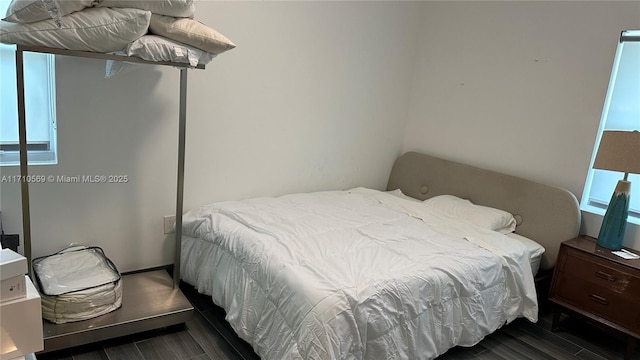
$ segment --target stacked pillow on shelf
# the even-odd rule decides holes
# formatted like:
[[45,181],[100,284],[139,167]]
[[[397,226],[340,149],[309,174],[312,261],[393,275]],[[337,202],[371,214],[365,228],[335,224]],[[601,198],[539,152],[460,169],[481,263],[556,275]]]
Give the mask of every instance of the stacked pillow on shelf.
[[105,53],[116,53],[128,56],[135,56],[151,61],[167,61],[187,63],[191,66],[208,63],[212,58],[221,53],[234,48],[235,44],[219,32],[194,19],[194,0],[12,0],[8,8],[6,16],[0,24],[0,43],[17,44]]

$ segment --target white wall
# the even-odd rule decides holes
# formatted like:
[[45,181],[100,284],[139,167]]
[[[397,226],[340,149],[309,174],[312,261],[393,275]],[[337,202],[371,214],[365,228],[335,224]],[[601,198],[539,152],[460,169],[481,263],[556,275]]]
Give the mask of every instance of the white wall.
[[[415,50],[420,5],[373,2],[200,2],[201,21],[219,26],[237,44],[237,48],[217,59],[205,75],[193,78],[194,87],[205,91],[190,93],[189,98],[196,104],[201,104],[199,118],[193,120],[189,127],[187,187],[193,189],[187,196],[187,204],[315,189],[331,189],[362,185],[384,187],[392,161],[401,151]],[[209,116],[207,106],[210,102],[217,104],[216,113]]]
[[[215,59],[205,70],[189,72],[185,208],[221,200],[355,186],[384,187],[392,162],[402,147],[421,4],[365,2],[199,2],[195,18],[221,31],[239,46]],[[173,240],[163,235],[162,216],[174,213],[175,201],[178,95],[178,70],[150,66],[105,80],[103,61],[57,57],[59,165],[30,167],[31,174],[76,176],[121,174],[130,177],[128,184],[32,184],[31,189],[33,256],[47,255],[72,242],[102,246],[123,272],[173,263]],[[6,231],[21,233],[19,185],[2,183],[1,198]],[[18,174],[17,168],[1,168],[3,175]]]
[[[640,3],[636,2],[437,2],[429,3],[423,17],[419,48],[403,151],[417,150],[566,188],[580,199],[598,127],[618,38],[622,30],[640,28]],[[583,213],[583,233],[597,237],[602,217]],[[629,224],[624,244],[640,249],[640,232],[637,226]]]

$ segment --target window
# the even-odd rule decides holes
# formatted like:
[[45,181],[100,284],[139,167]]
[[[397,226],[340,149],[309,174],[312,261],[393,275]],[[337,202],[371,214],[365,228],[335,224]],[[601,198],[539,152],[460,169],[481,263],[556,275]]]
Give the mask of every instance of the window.
[[[606,130],[640,130],[640,30],[629,30],[622,33],[615,56],[614,63],[604,105],[595,148],[592,157],[591,163],[593,163],[602,132]],[[581,209],[590,212],[603,215],[605,212],[618,180],[623,179],[623,173],[590,168],[587,178],[581,204]],[[640,174],[629,174],[628,179],[632,184],[630,202],[629,216],[628,221],[640,225],[640,195]]]
[[[25,106],[27,129],[27,137],[28,159],[30,165],[43,164],[57,164],[55,94],[54,55],[24,52]],[[17,98],[15,67],[15,45],[0,44],[0,76],[2,80],[0,86],[0,164],[4,166],[13,165],[19,165]],[[0,14],[5,14],[9,1],[0,0]]]

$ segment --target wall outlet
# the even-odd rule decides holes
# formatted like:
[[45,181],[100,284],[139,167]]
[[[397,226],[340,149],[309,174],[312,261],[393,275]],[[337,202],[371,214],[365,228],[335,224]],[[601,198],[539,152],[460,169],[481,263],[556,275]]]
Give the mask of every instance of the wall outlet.
[[164,216],[164,234],[170,234],[176,232],[174,231],[175,221],[176,223],[175,215],[166,215],[168,216]]

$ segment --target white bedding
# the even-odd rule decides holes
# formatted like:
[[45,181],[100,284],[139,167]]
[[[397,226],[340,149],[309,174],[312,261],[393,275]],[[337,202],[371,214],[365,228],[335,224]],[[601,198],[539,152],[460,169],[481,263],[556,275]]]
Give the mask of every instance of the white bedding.
[[455,345],[471,346],[496,329],[520,316],[537,322],[537,303],[528,254],[523,245],[499,233],[455,222],[419,202],[405,200],[383,192],[359,188],[352,190],[289,195],[277,198],[266,198],[219,203],[192,210],[183,217],[183,244],[181,272],[184,280],[212,297],[214,302],[226,310],[228,320],[239,336],[249,342],[263,359],[427,359],[436,357]]

